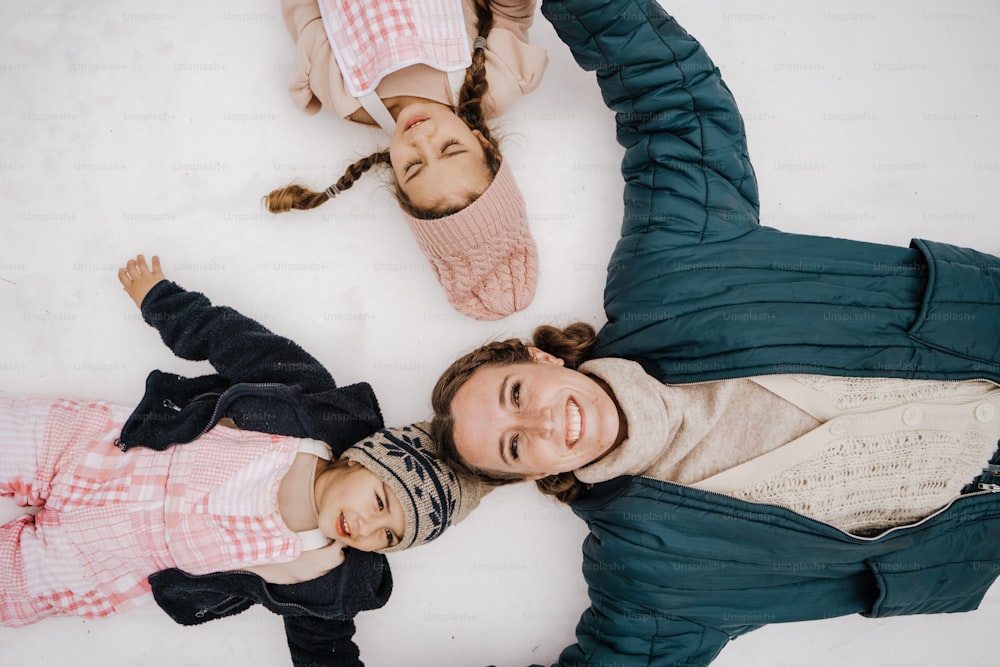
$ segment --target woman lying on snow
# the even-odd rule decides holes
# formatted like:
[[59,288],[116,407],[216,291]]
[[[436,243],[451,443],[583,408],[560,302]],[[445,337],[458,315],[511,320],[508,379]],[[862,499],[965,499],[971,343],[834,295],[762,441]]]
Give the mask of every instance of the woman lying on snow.
[[1000,430],[1000,258],[923,239],[906,248],[786,233],[758,225],[758,192],[740,115],[730,92],[701,46],[652,0],[546,0],[541,9],[583,68],[595,70],[606,104],[616,112],[618,141],[624,146],[625,212],[621,238],[610,261],[604,301],[608,321],[597,334],[588,324],[537,328],[532,340],[489,343],[454,362],[434,388],[432,433],[446,457],[495,485],[534,479],[542,491],[564,500],[590,526],[582,564],[592,603],[577,625],[577,643],[561,652],[559,665],[706,665],[732,640],[766,623],[820,619],[856,613],[873,617],[973,610],[1000,571],[1000,507],[997,446]]

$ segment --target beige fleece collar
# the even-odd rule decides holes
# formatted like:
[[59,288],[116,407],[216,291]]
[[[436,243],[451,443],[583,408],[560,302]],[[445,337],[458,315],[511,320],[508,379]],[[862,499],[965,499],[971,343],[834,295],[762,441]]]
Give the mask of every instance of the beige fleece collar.
[[575,471],[575,475],[581,482],[596,483],[624,475],[640,475],[662,455],[664,448],[674,437],[679,424],[672,424],[667,409],[661,396],[662,384],[647,374],[638,363],[618,358],[604,358],[588,361],[580,366],[579,371],[600,378],[609,386],[625,417],[628,428],[628,437],[616,448],[602,458]]

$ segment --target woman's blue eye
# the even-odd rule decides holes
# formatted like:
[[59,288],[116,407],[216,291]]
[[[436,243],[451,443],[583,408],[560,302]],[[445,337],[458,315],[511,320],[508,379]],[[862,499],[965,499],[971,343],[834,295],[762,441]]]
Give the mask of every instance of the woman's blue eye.
[[518,436],[513,436],[510,443],[510,453],[512,460],[518,460],[519,456],[518,448]]
[[519,406],[520,392],[520,383],[514,383],[511,390],[511,395],[512,401],[515,406]]

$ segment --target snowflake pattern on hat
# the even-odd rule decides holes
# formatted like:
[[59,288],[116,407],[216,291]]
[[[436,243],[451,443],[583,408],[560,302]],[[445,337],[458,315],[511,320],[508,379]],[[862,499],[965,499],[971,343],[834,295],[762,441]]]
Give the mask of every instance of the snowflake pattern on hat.
[[436,445],[431,438],[427,421],[401,427],[384,429],[345,450],[343,456],[364,466],[383,481],[393,491],[403,510],[406,520],[406,526],[403,538],[398,545],[381,550],[385,552],[400,550],[436,539],[451,525],[459,522],[475,507],[490,488],[480,482],[458,474],[438,458]]

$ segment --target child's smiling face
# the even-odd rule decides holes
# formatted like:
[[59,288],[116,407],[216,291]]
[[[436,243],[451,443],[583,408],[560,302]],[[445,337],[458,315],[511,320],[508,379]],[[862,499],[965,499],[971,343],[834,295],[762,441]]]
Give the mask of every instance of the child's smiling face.
[[342,545],[365,551],[373,551],[397,545],[404,535],[406,522],[403,510],[396,496],[380,478],[355,461],[348,461],[344,464],[331,467],[316,475],[315,496],[318,513],[318,526],[324,535]]

